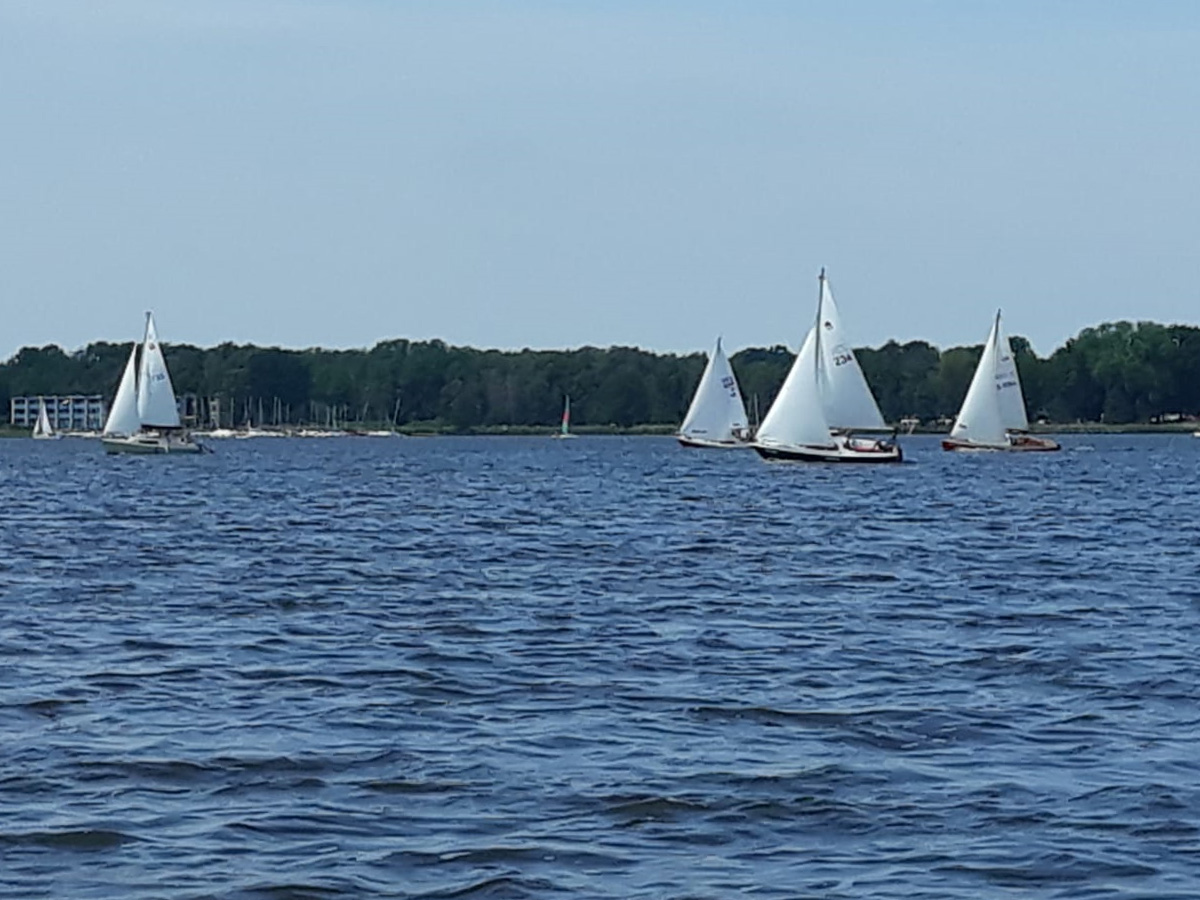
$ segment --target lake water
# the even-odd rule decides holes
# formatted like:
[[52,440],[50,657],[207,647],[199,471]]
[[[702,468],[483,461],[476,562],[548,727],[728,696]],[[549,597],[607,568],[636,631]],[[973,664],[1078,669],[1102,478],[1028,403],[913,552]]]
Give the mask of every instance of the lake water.
[[663,438],[475,438],[222,441],[201,458],[105,457],[96,441],[0,441],[0,898],[733,898],[1195,898],[1200,892],[1200,441],[1189,436],[1073,436],[1058,455],[945,455],[932,437],[904,439],[909,465],[843,468],[761,463],[751,452],[684,451]]

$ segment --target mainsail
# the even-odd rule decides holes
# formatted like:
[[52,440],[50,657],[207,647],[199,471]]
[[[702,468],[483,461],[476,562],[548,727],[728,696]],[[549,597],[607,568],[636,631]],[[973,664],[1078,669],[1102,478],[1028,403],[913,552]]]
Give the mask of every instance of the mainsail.
[[809,332],[779,392],[757,431],[756,442],[766,445],[803,446],[830,446],[834,444],[817,387],[818,355],[815,325]]

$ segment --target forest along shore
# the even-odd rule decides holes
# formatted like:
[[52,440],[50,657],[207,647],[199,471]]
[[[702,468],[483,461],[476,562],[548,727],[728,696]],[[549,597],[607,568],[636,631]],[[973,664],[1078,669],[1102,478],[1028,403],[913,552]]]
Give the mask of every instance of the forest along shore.
[[[344,429],[392,428],[413,433],[535,433],[559,423],[565,394],[571,398],[573,432],[638,433],[673,430],[682,420],[705,365],[706,354],[661,354],[628,347],[506,351],[454,347],[437,340],[416,342],[388,339],[364,350],[293,350],[226,343],[206,350],[185,344],[164,346],[176,391],[197,424],[219,421],[223,427],[328,426]],[[1200,327],[1120,322],[1085,329],[1044,359],[1019,335],[1011,339],[1031,421],[1050,431],[1134,427],[1152,430],[1192,430],[1187,418],[1200,411]],[[886,421],[918,420],[920,432],[947,430],[962,401],[980,355],[981,345],[941,350],[921,340],[854,350]],[[129,344],[94,343],[72,353],[55,346],[23,349],[0,367],[0,400],[7,420],[12,397],[80,394],[112,397],[129,353]],[[791,349],[781,346],[743,349],[729,357],[753,422],[765,415],[795,356]]]

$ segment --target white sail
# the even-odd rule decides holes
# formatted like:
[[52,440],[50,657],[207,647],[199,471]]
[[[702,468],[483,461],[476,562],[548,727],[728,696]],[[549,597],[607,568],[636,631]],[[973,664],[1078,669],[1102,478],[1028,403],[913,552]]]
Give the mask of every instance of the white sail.
[[817,386],[818,354],[815,326],[809,332],[779,392],[757,432],[756,441],[764,445],[787,446],[811,446],[826,447],[834,444]]
[[33,438],[51,438],[56,435],[50,421],[43,397],[39,399],[39,407],[38,416],[32,434]]
[[730,442],[738,439],[737,435],[746,433],[747,423],[743,399],[736,379],[718,337],[715,348],[709,358],[680,430],[681,435],[712,441]]
[[146,330],[139,377],[137,410],[142,426],[153,428],[178,428],[181,424],[171,381],[157,336],[152,315],[147,313]]
[[102,433],[107,436],[133,434],[139,430],[141,422],[138,412],[137,371],[137,344],[132,349]]
[[826,279],[821,272],[818,321],[819,326],[820,362],[819,385],[828,423],[833,429],[850,430],[888,430],[883,417],[842,328],[839,313]]
[[985,444],[1006,444],[1007,440],[999,395],[1000,382],[997,378],[999,357],[998,346],[1000,319],[998,312],[959,413],[951,432],[951,438]]
[[1004,332],[998,312],[996,321],[997,329],[997,354],[995,374],[995,382],[1000,411],[1001,422],[1005,428],[1015,431],[1028,431],[1028,422],[1024,400],[1014,355],[1008,338]]

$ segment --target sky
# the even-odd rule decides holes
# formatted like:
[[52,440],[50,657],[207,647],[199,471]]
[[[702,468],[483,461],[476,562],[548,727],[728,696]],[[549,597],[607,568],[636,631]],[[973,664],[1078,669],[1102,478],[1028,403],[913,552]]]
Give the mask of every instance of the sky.
[[665,352],[706,351],[720,334],[727,349],[799,343],[815,312],[818,273],[823,266],[855,345],[924,339],[940,347],[981,344],[999,307],[1009,334],[1024,335],[1045,356],[1083,328],[1110,320],[1200,323],[1200,4],[1181,0],[856,0],[852,2],[521,2],[323,0],[0,0],[0,359],[24,346],[137,340],[148,308],[164,341],[209,346],[225,341],[287,347],[367,347],[393,337],[508,349],[625,345]]

